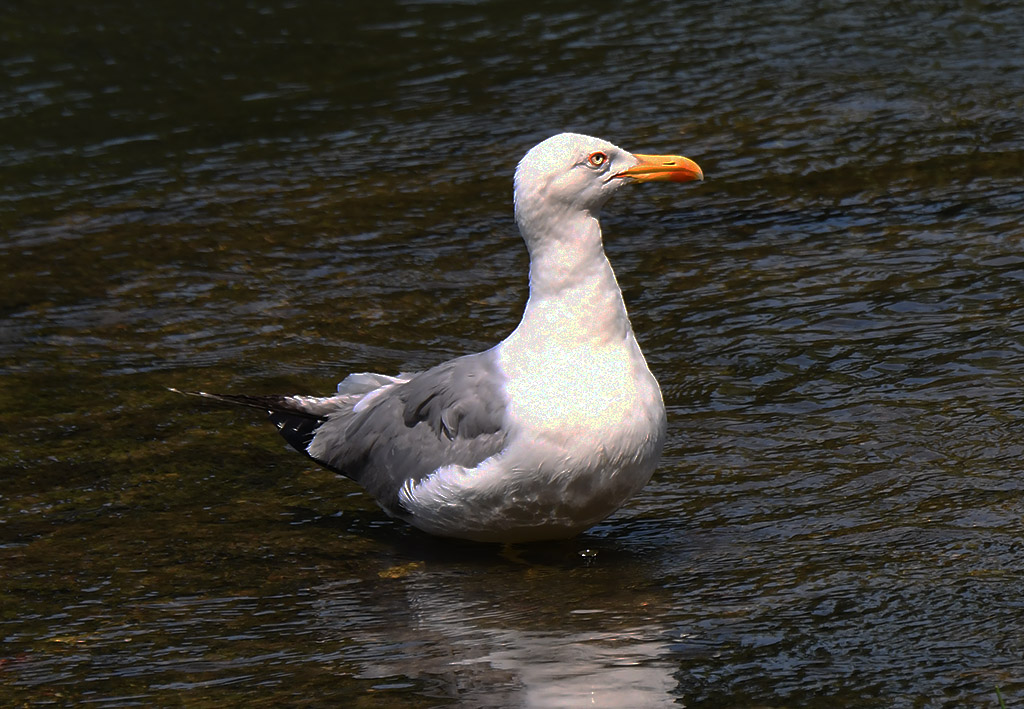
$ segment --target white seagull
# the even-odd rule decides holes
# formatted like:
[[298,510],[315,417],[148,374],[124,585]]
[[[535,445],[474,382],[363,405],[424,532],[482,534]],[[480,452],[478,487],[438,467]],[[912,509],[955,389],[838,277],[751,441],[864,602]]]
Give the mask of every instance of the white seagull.
[[318,463],[359,483],[387,513],[431,534],[488,542],[510,543],[569,538],[611,515],[648,482],[661,456],[666,430],[666,415],[661,392],[636,341],[616,278],[604,251],[598,215],[605,202],[626,182],[703,180],[698,164],[682,156],[632,154],[602,139],[564,132],[534,146],[517,166],[514,182],[515,217],[530,256],[529,296],[520,324],[506,339],[486,351],[453,359],[422,372],[394,376],[372,373],[352,373],[339,384],[337,394],[328,397],[223,395],[191,392],[207,398],[264,409],[290,445]]

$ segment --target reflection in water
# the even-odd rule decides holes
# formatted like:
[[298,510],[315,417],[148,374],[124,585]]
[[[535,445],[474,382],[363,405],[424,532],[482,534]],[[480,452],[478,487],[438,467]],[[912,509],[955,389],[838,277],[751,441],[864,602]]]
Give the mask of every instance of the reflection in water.
[[[387,618],[370,619],[356,610],[354,622],[350,584],[330,584],[317,589],[316,624],[326,641],[354,641],[359,648],[379,648],[369,655],[357,651],[349,658],[359,679],[380,680],[378,686],[392,689],[391,680],[400,677],[436,680],[449,696],[456,697],[466,706],[551,708],[585,706],[616,708],[674,706],[672,692],[677,683],[673,676],[678,666],[668,654],[665,631],[655,626],[622,627],[615,630],[547,631],[530,629],[531,623],[514,609],[505,611],[490,601],[468,598],[454,585],[436,583],[439,577],[416,572],[401,581],[402,608]],[[570,611],[570,626],[606,627],[612,609]]]
[[474,667],[482,664],[511,673],[521,688],[497,698],[493,692],[494,683],[488,682],[478,698],[469,693],[461,695],[470,703],[489,697],[498,706],[513,706],[518,703],[540,709],[580,706],[615,708],[675,706],[675,700],[669,693],[676,685],[673,674],[676,670],[674,663],[665,656],[665,647],[656,633],[640,629],[627,633],[562,634],[558,633],[518,633],[508,630],[490,638],[498,649],[478,658],[461,660],[459,664]]

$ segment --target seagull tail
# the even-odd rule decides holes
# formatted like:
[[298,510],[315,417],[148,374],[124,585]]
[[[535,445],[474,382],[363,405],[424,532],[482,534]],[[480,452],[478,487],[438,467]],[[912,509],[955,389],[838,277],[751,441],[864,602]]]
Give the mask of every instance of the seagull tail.
[[330,398],[272,395],[259,396],[228,394],[219,394],[197,391],[184,391],[169,387],[169,390],[183,395],[194,396],[231,405],[257,409],[267,413],[271,422],[275,425],[288,444],[298,451],[308,456],[308,446],[319,428],[326,420],[331,407],[324,405]]

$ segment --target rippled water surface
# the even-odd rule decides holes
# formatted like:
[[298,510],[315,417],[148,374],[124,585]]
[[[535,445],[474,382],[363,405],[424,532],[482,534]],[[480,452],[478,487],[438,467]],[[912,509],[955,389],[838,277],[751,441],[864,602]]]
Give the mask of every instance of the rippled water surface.
[[[0,278],[0,703],[7,705],[206,706],[998,707],[1024,703],[1024,404],[1024,15],[1014,2],[657,2],[535,3],[327,2],[16,3],[0,15]],[[492,345],[515,327],[525,299],[525,253],[511,218],[511,171],[529,146],[562,129],[597,134],[634,151],[684,153],[703,165],[706,183],[624,189],[605,211],[606,241],[640,339],[670,408],[667,454],[652,483],[616,516],[569,543],[503,548],[434,540],[390,520],[352,484],[301,460],[256,415],[201,405],[168,392],[166,386],[240,392],[328,392],[347,371],[407,371]]]

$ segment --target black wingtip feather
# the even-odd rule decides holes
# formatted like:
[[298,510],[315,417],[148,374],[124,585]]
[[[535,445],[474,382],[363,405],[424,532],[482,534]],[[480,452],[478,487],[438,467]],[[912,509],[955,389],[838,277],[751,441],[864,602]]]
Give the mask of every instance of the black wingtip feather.
[[280,411],[269,411],[269,420],[275,425],[286,442],[296,450],[308,456],[308,446],[325,419]]

